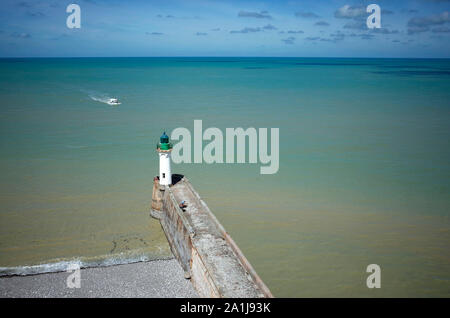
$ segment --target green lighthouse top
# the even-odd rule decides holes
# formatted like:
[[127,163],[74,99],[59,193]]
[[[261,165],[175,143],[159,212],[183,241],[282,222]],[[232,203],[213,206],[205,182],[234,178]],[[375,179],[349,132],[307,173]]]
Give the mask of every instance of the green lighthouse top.
[[160,139],[160,143],[169,143],[169,138],[166,134],[165,132],[161,135]]
[[167,136],[165,132],[161,135],[160,140],[160,141],[157,145],[157,150],[164,151],[169,151],[172,149],[172,145],[169,141],[169,137]]

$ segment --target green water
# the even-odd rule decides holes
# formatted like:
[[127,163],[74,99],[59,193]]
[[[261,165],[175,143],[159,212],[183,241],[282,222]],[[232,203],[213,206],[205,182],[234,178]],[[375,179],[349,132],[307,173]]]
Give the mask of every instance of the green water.
[[[260,164],[173,164],[172,171],[187,175],[218,218],[235,240],[275,296],[293,297],[352,296],[359,297],[412,296],[450,296],[450,198],[450,60],[359,59],[121,58],[116,59],[46,59],[0,60],[0,170],[0,266],[5,270],[80,258],[88,262],[119,262],[170,257],[170,250],[158,223],[149,217],[153,176],[158,173],[158,157],[154,148],[163,130],[185,127],[193,131],[193,119],[202,119],[204,128],[275,127],[280,128],[280,169],[276,175],[259,175]],[[373,263],[381,265],[382,289],[366,288],[366,266]],[[100,101],[116,96],[123,104],[114,107]]]

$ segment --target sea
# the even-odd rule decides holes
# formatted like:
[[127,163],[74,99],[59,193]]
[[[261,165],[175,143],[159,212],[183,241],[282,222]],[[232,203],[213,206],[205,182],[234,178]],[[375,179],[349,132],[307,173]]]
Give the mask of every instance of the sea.
[[[155,58],[56,58],[0,59],[0,275],[24,275],[65,270],[69,264],[92,267],[171,258],[172,254],[159,222],[149,216],[154,175],[158,174],[159,161],[155,146],[164,130],[169,136],[174,129],[183,127],[193,132],[194,120],[202,120],[203,128],[215,127],[225,132],[226,128],[279,128],[279,171],[274,174],[260,174],[260,163],[181,163],[172,165],[172,172],[186,175],[276,297],[450,297],[450,59],[277,58],[201,57]],[[380,267],[381,288],[368,288],[367,281],[371,273],[366,270],[371,263]],[[109,98],[118,98],[121,105],[108,105]]]

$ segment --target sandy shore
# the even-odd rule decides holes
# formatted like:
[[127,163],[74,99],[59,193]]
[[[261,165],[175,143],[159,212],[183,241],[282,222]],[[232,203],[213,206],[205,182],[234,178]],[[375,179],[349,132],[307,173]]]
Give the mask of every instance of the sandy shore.
[[11,297],[26,297],[35,298],[56,297],[60,298],[64,297],[152,297],[156,298],[171,297],[198,297],[189,280],[185,280],[183,270],[175,259],[161,260],[106,267],[80,269],[80,288],[67,288],[67,278],[72,274],[65,272],[51,273],[27,276],[0,277],[0,298]]

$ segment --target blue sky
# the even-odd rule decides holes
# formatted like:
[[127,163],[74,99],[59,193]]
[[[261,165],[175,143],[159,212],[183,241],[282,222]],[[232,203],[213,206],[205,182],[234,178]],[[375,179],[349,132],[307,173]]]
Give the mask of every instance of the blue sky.
[[[2,0],[0,15],[0,57],[132,56],[279,56],[326,57],[450,57],[450,0],[373,0],[369,1],[331,0],[316,1],[304,0],[257,1],[181,0],[141,1],[96,0],[60,1]],[[381,29],[370,31],[364,23],[368,15],[365,11],[366,6],[372,2],[381,6]],[[66,8],[71,2],[81,6],[81,29],[69,29],[66,25]]]

